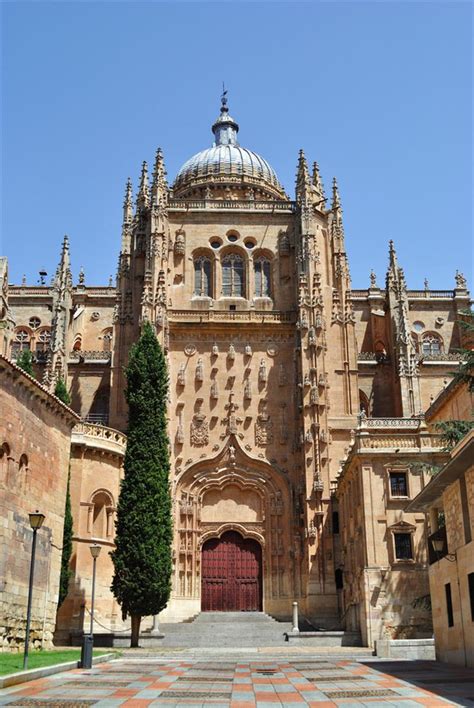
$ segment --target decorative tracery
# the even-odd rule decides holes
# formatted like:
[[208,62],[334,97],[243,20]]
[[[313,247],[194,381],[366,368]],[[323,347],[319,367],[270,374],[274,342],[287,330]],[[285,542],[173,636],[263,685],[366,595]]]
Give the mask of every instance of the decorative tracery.
[[224,297],[245,297],[245,286],[244,282],[245,274],[244,262],[241,256],[232,253],[225,256],[222,260],[222,293]]
[[14,340],[12,341],[11,352],[12,358],[16,359],[21,352],[22,351],[31,349],[30,334],[27,330],[22,328],[16,331]]
[[211,267],[211,263],[210,259],[204,256],[202,256],[194,259],[194,295],[204,297],[212,297]]
[[440,337],[436,334],[432,333],[426,333],[422,338],[422,351],[423,355],[434,355],[438,354],[442,352],[442,341]]
[[269,259],[261,257],[254,261],[255,291],[255,297],[271,297],[271,265]]

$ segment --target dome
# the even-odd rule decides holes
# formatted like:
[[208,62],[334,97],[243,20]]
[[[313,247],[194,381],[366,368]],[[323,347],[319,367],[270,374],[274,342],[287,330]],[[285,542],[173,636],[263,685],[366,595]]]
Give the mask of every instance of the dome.
[[264,198],[279,199],[288,199],[278,180],[276,173],[266,160],[256,153],[246,148],[240,146],[237,140],[238,125],[228,113],[225,96],[223,96],[220,116],[212,127],[215,138],[214,146],[199,152],[189,159],[181,168],[178,173],[173,186],[173,192],[176,197],[185,197],[193,187],[239,187],[243,185],[248,189],[252,187],[264,193]]

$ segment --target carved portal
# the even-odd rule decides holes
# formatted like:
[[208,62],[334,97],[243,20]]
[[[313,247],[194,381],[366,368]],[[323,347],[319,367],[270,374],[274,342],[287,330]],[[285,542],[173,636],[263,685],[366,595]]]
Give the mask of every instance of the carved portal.
[[286,539],[285,529],[289,529],[290,497],[286,479],[267,463],[248,456],[234,437],[235,442],[226,444],[217,456],[200,461],[184,471],[179,479],[175,494],[177,500],[175,526],[175,570],[172,594],[177,598],[199,598],[201,594],[201,549],[206,540],[220,537],[229,530],[237,531],[244,538],[254,538],[262,546],[265,596],[266,600],[291,597],[292,590],[292,562],[290,552],[290,538]]

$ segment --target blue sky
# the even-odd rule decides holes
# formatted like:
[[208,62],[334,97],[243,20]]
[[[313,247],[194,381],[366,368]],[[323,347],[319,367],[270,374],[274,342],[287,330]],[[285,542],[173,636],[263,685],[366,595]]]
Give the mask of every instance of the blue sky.
[[353,287],[367,287],[370,268],[374,268],[382,285],[387,264],[389,238],[393,238],[410,287],[420,289],[426,276],[432,288],[453,288],[456,267],[465,272],[472,287],[471,2],[440,2],[132,2],[7,2],[2,4],[3,57],[2,62],[3,129],[2,134],[2,253],[9,257],[10,281],[19,283],[24,272],[30,285],[36,283],[41,267],[53,274],[64,232],[70,236],[74,275],[84,266],[87,284],[104,284],[115,271],[119,247],[124,185],[129,174],[136,186],[142,160],[152,161],[157,145],[162,146],[170,179],[188,157],[212,143],[211,125],[217,115],[222,81],[228,86],[230,111],[240,124],[240,143],[260,153],[272,164],[289,194],[293,195],[298,150],[303,147],[309,160],[318,160],[328,192],[333,174],[340,184]]

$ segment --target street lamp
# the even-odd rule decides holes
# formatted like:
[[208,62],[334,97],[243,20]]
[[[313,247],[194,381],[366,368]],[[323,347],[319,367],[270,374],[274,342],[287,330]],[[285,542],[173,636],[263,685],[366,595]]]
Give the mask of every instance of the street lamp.
[[89,635],[84,635],[81,657],[81,667],[89,670],[92,666],[93,642],[94,603],[95,593],[96,569],[96,563],[101,551],[101,546],[98,544],[92,544],[89,548],[93,561],[92,591],[91,596],[90,627]]
[[28,667],[28,658],[29,640],[31,616],[32,594],[33,586],[34,570],[36,546],[36,536],[37,532],[41,527],[45,519],[45,515],[36,510],[36,513],[29,513],[29,519],[30,525],[33,531],[33,535],[31,556],[29,582],[27,613],[27,619],[24,650],[23,669],[25,671]]
[[[444,538],[437,538],[432,540],[432,545],[437,557],[438,562],[441,558],[441,555],[444,549],[445,543]],[[446,553],[443,558],[453,563],[456,559],[456,553],[452,554]]]

